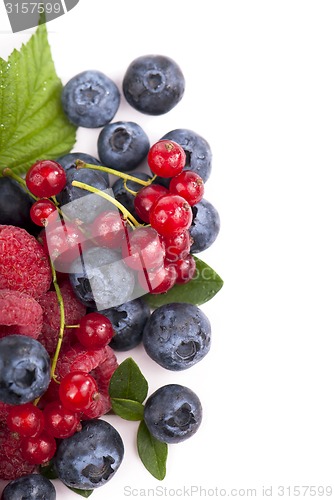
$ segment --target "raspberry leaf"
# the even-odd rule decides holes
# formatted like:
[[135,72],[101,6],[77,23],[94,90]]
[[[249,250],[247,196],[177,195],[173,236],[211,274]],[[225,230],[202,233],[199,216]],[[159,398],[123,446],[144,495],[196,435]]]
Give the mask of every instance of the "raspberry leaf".
[[168,452],[168,445],[154,438],[149,431],[144,421],[142,421],[139,426],[137,436],[137,447],[140,459],[148,471],[158,480],[164,480],[166,473],[166,464]]
[[113,374],[110,381],[109,388],[109,394],[112,400],[116,398],[134,401],[135,402],[142,403],[146,398],[148,390],[148,385],[147,381],[141,372],[138,366],[132,358],[127,358],[121,363]]
[[144,298],[151,308],[156,308],[172,302],[186,302],[198,306],[212,299],[221,289],[224,283],[218,274],[207,264],[205,262],[194,256],[196,263],[196,272],[194,278],[186,284],[177,284],[164,294],[146,294]]
[[38,159],[48,158],[53,159],[69,152],[74,145],[76,128],[69,122],[62,109],[61,101],[62,83],[56,73],[48,41],[46,25],[42,24],[20,50],[14,50],[7,61],[0,58],[0,173],[3,168],[8,167],[18,174],[23,174]]
[[112,409],[115,414],[126,420],[135,421],[143,419],[144,410],[144,406],[140,403],[136,401],[126,399],[116,398],[112,398],[111,401],[112,405]]

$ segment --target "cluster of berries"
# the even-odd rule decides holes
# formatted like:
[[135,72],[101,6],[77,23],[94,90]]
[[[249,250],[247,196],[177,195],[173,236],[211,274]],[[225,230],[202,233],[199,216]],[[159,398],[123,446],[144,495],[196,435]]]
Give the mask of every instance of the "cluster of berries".
[[[196,264],[193,253],[200,252],[212,244],[219,232],[219,216],[213,206],[203,198],[204,184],[211,172],[211,152],[206,140],[186,128],[172,131],[150,147],[147,136],[138,125],[131,122],[109,123],[118,109],[120,97],[117,87],[102,73],[90,71],[75,76],[63,89],[62,103],[69,120],[78,126],[103,127],[98,142],[99,156],[103,163],[83,153],[73,153],[55,160],[39,160],[31,166],[24,181],[5,171],[0,181],[0,193],[13,194],[34,225],[30,235],[17,213],[0,211],[0,443],[3,452],[0,458],[0,479],[11,480],[3,494],[4,499],[26,487],[46,492],[46,498],[55,499],[54,486],[35,471],[52,459],[59,478],[69,487],[91,489],[102,485],[112,477],[123,459],[123,442],[116,429],[99,417],[111,411],[110,381],[118,365],[114,350],[128,350],[142,342],[147,354],[162,367],[171,370],[183,370],[200,361],[209,351],[211,343],[211,323],[197,306],[186,303],[169,303],[152,311],[141,297],[146,294],[164,294],[175,285],[187,284],[195,276]],[[139,111],[153,115],[165,113],[178,103],[184,92],[184,77],[173,60],[159,56],[147,56],[133,61],[124,77],[123,90],[126,100]],[[179,443],[196,432],[201,422],[202,410],[198,397],[188,388],[172,384],[159,388],[145,403],[143,418],[151,436],[164,443]],[[152,174],[126,174],[145,158]],[[110,189],[112,174],[121,178]],[[132,82],[141,80],[144,88],[133,87]],[[15,181],[24,184],[24,197]]]

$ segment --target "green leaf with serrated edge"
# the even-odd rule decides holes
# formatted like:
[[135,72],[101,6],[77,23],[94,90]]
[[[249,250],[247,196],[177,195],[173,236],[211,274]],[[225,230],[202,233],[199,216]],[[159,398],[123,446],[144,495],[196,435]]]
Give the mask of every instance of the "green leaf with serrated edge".
[[148,471],[158,480],[164,480],[166,473],[166,464],[168,452],[168,446],[166,443],[159,441],[151,435],[144,421],[142,421],[139,426],[137,436],[137,447],[140,459]]
[[85,498],[87,498],[95,491],[93,490],[82,490],[75,488],[69,487],[67,486],[70,490]]
[[116,398],[112,398],[111,401],[112,405],[112,409],[115,414],[126,420],[135,421],[143,419],[144,410],[144,406],[139,402],[127,399]]
[[39,468],[39,473],[45,477],[49,479],[56,479],[59,477],[58,476],[55,470],[53,461],[52,460],[46,465],[40,465]]
[[9,167],[18,174],[23,174],[38,159],[52,159],[67,153],[71,150],[75,142],[75,136],[76,128],[68,120],[62,108],[61,100],[62,84],[56,73],[48,41],[46,25],[42,24],[20,50],[14,50],[7,61],[0,58],[0,172],[4,167]]
[[135,401],[142,403],[146,398],[148,390],[148,383],[135,362],[131,357],[126,359],[121,363],[113,374],[110,381],[109,388],[109,394],[112,399],[117,398]]
[[219,291],[222,287],[224,283],[218,274],[209,266],[205,262],[194,256],[196,263],[196,273],[193,279],[187,283],[183,284],[177,284],[167,292],[162,294],[147,294],[143,297],[151,308],[156,308],[162,306],[162,305],[174,302],[184,302],[193,304],[198,306],[212,299]]

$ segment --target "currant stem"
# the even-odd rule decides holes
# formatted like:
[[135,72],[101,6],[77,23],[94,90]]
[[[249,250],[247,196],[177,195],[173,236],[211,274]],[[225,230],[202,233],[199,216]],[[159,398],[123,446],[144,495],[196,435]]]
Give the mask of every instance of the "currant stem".
[[2,171],[2,175],[5,177],[9,177],[17,181],[32,198],[33,198],[36,202],[39,198],[33,195],[28,189],[26,185],[26,183],[24,179],[15,173],[9,168],[7,167]]
[[74,325],[65,325],[65,328],[72,328],[73,329],[78,328],[81,326],[78,324]]
[[138,192],[139,191],[130,190],[132,189],[128,188],[127,184],[127,180],[125,179],[124,178],[123,184],[126,191],[127,191],[134,196],[136,196]]
[[62,343],[64,335],[65,321],[65,315],[64,304],[61,292],[59,286],[57,282],[57,278],[56,273],[52,260],[50,258],[50,265],[52,272],[52,277],[53,283],[55,290],[60,311],[60,325],[58,339],[56,348],[54,356],[52,360],[51,371],[51,378],[55,379],[55,371]]
[[77,181],[72,181],[72,186],[80,188],[96,194],[102,197],[110,202],[117,207],[128,220],[131,221],[134,226],[137,227],[142,226],[129,211],[117,200],[106,193],[96,188],[84,183]]
[[76,160],[75,164],[78,169],[82,168],[86,168],[105,172],[127,180],[135,182],[143,186],[147,186],[151,184],[156,177],[156,175],[151,179],[147,181],[142,180],[135,177],[108,167],[101,166],[85,163],[84,161],[80,160]]

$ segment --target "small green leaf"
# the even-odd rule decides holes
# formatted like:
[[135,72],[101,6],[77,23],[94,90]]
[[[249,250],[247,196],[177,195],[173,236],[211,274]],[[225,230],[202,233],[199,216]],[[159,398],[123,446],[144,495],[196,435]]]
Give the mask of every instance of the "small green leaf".
[[203,304],[213,298],[223,286],[223,281],[217,273],[209,266],[205,262],[194,256],[196,263],[196,273],[193,279],[187,283],[174,285],[175,286],[164,294],[146,294],[144,298],[151,308],[156,308],[172,302],[185,302],[193,304],[197,306]]
[[147,470],[158,480],[163,480],[166,474],[166,464],[168,452],[168,445],[154,438],[149,431],[144,421],[142,421],[139,426],[137,437],[137,447],[140,458]]
[[76,488],[68,487],[70,490],[85,498],[87,498],[95,491],[93,490],[81,490]]
[[123,399],[135,401],[142,403],[146,398],[148,390],[148,384],[145,378],[141,372],[138,366],[132,358],[127,358],[118,367],[111,378],[109,388],[109,394],[112,399]]
[[48,41],[46,25],[42,24],[19,51],[15,49],[6,61],[0,58],[0,173],[4,167],[8,167],[18,174],[23,174],[37,159],[56,158],[70,151],[74,145],[76,128],[68,120],[62,108],[61,100],[62,84],[56,73]]
[[44,466],[40,465],[39,468],[39,473],[45,477],[49,479],[57,479],[58,477],[58,476],[55,470],[53,461],[52,460],[48,463],[49,464]]
[[112,398],[111,401],[112,405],[112,409],[115,414],[126,420],[135,421],[143,419],[144,410],[144,406],[140,403],[136,401],[126,399],[116,398]]

